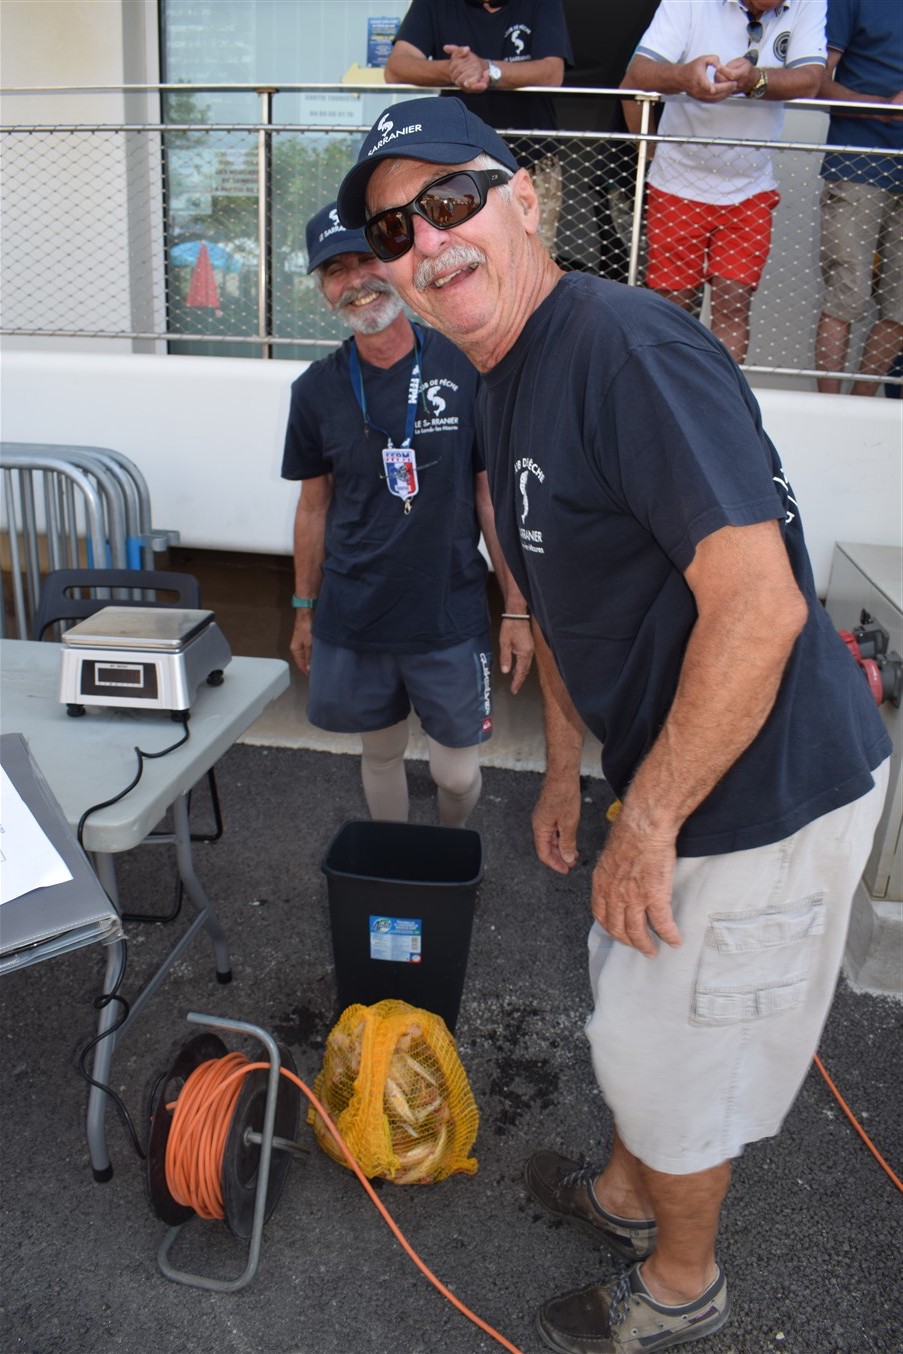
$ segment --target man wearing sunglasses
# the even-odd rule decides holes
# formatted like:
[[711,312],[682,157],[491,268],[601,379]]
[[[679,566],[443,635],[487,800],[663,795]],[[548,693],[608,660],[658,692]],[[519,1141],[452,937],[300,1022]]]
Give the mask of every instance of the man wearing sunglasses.
[[294,532],[295,582],[292,656],[309,681],[308,717],[317,728],[361,735],[363,788],[372,818],[405,822],[409,810],[404,758],[411,705],[423,724],[442,824],[462,827],[481,792],[478,746],[491,736],[491,647],[485,565],[478,544],[481,529],[501,587],[504,614],[500,635],[500,665],[518,691],[532,662],[532,639],[526,607],[498,548],[485,472],[476,446],[473,408],[479,376],[468,360],[441,335],[411,324],[381,262],[373,256],[361,231],[344,230],[331,203],[307,222],[308,271],[316,275],[326,303],[353,331],[337,351],[311,365],[293,384],[282,470],[283,478],[302,481]]
[[559,269],[539,242],[537,193],[496,133],[453,99],[412,101],[384,112],[339,190],[338,210],[349,227],[363,226],[403,299],[462,348],[484,375],[478,408],[499,541],[545,639],[536,646],[546,710],[548,768],[532,826],[540,860],[562,873],[575,864],[583,725],[603,744],[603,772],[622,805],[593,871],[589,966],[596,1007],[586,1027],[598,1081],[614,1121],[612,1149],[604,1169],[540,1150],[526,1164],[526,1187],[551,1212],[580,1224],[630,1269],[546,1303],[536,1317],[543,1343],[560,1354],[644,1354],[710,1335],[728,1320],[728,1291],[714,1248],[733,1158],[749,1143],[777,1134],[805,1076],[833,995],[855,889],[865,865],[886,792],[890,741],[865,683],[816,596],[796,501],[747,383],[723,346],[691,316],[646,290]]
[[[385,71],[386,83],[457,87],[462,102],[494,128],[553,130],[558,126],[552,93],[521,92],[527,88],[560,87],[566,66],[574,63],[562,0],[435,0],[413,0],[397,33]],[[540,200],[542,243],[553,253],[562,197],[561,168],[554,139],[520,136],[514,141],[518,162],[531,170]]]
[[[740,364],[748,350],[750,307],[770,250],[773,213],[780,200],[770,152],[766,148],[708,145],[714,137],[732,142],[780,140],[786,99],[817,97],[825,66],[825,0],[662,0],[622,80],[622,88],[657,92],[667,97],[658,132],[681,141],[657,145],[648,176],[646,285],[698,315],[706,282],[711,287],[711,328]],[[631,131],[640,131],[640,108],[634,101],[624,101],[625,118]]]

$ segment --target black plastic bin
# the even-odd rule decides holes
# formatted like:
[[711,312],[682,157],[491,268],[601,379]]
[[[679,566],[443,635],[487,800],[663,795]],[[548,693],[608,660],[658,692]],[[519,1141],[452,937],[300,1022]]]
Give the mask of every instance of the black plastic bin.
[[482,839],[473,830],[375,821],[349,821],[336,834],[321,864],[327,880],[339,1010],[356,1003],[368,1005],[387,998],[400,999],[440,1015],[452,1032],[457,1021],[467,965],[477,889],[482,876]]

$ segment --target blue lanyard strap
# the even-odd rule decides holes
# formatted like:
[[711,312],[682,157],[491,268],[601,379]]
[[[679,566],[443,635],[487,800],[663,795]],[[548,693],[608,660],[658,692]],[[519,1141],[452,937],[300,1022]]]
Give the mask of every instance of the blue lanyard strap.
[[[401,445],[405,449],[411,446],[416,416],[417,403],[419,399],[423,345],[423,332],[415,323],[412,327],[414,335],[414,361],[409,383],[404,439]],[[351,383],[366,424],[373,427],[385,437],[389,446],[393,446],[391,436],[371,420],[368,414],[364,390],[363,377],[356,341],[352,339],[349,357]]]

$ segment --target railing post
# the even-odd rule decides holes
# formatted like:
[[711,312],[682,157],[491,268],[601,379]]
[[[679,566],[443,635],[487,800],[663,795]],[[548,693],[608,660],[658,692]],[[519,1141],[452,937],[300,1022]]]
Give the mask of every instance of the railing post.
[[646,139],[649,133],[653,104],[658,102],[660,96],[656,94],[638,96],[637,101],[640,105],[641,117],[640,139],[637,144],[638,151],[635,184],[635,194],[628,270],[627,285],[636,286],[639,267],[640,246],[644,192],[645,171],[648,159],[648,143]]
[[273,332],[272,281],[272,184],[271,165],[273,97],[278,91],[275,87],[261,87],[256,90],[260,97],[260,128],[258,132],[258,327],[261,343],[261,356],[271,358],[273,354],[272,336]]

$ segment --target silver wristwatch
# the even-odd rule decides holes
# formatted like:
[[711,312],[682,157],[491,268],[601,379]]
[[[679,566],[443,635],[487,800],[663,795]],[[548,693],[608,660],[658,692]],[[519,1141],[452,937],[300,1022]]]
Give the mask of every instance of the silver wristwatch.
[[498,84],[501,80],[502,76],[502,72],[499,66],[490,60],[487,65],[489,80],[489,86],[492,87]]

